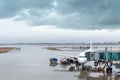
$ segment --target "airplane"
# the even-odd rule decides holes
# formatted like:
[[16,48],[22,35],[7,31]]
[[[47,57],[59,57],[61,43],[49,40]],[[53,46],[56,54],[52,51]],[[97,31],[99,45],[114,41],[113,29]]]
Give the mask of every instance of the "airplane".
[[68,56],[73,58],[77,58],[77,60],[79,63],[79,65],[80,63],[83,69],[85,62],[86,64],[88,60],[86,54],[89,53],[91,54],[95,52],[95,51],[92,46],[92,43],[90,43],[90,45],[89,49],[86,50],[82,52],[80,52],[78,56],[68,55],[61,54],[63,55],[61,56]]
[[88,53],[92,53],[96,51],[94,49],[93,51],[92,44],[91,42],[90,47],[89,49],[82,52],[80,52],[79,56],[77,58],[79,62],[79,63],[84,64],[88,61],[87,60],[86,54]]
[[95,51],[92,46],[92,43],[90,43],[90,48],[89,49],[79,53],[79,56],[77,57],[78,61],[82,66],[83,69],[84,65],[87,61],[87,59],[86,54],[89,53],[90,53],[90,54],[95,52]]

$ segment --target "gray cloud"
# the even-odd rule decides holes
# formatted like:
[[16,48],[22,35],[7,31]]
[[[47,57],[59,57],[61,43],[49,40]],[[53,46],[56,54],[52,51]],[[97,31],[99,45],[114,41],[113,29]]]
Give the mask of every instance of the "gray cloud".
[[51,1],[49,0],[28,0],[30,1],[26,0],[17,0],[19,1],[13,0],[1,0],[0,3],[0,18],[8,18],[13,17],[19,14],[22,10],[27,9],[49,9],[51,5]]
[[[74,20],[76,20],[76,18],[78,18],[80,19],[76,21],[76,24],[75,26],[79,26],[76,28],[89,29],[100,29],[107,28],[105,29],[112,28],[120,28],[120,8],[119,10],[120,5],[120,1],[118,0],[92,0],[66,0],[66,2],[62,0],[59,0],[59,3],[61,3],[58,8],[62,10],[60,11],[62,11],[63,15],[66,14],[78,13],[78,16],[76,17],[74,16],[71,17],[71,19],[74,19],[73,21],[74,23]],[[65,7],[61,9],[60,6]],[[71,20],[70,21],[72,22]]]
[[[28,0],[30,1],[24,0],[18,0],[20,1],[12,0],[1,0],[0,3],[0,18],[8,18],[16,16],[20,16],[14,20],[23,20],[27,23],[32,26],[45,25],[55,25],[61,28],[76,29],[116,29],[120,28],[120,8],[119,10],[120,4],[120,0]],[[55,1],[57,4],[52,5]]]

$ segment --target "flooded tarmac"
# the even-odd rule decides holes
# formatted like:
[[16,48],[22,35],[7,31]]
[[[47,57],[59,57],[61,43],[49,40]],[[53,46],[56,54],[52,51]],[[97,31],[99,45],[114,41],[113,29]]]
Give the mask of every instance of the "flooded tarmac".
[[[53,54],[54,53],[59,53],[57,52],[50,51],[46,49],[45,50],[45,46],[27,45],[28,46],[24,45],[16,45],[14,46],[20,47],[22,48],[19,50],[13,50],[9,52],[6,54],[1,54],[0,57],[0,80],[79,80],[73,76],[77,73],[75,72],[65,72],[53,71],[56,70],[62,70],[58,68],[60,67],[59,66],[55,68],[50,67],[49,64],[49,58],[54,56],[59,57],[59,54],[58,56]],[[11,46],[10,44],[9,46]],[[13,46],[15,45],[11,45]]]
[[[43,46],[39,45],[6,45],[4,46],[9,46],[20,47],[20,49],[18,50],[13,50],[9,52],[6,54],[1,54],[0,57],[0,80],[94,80],[92,79],[94,78],[90,78],[86,77],[86,74],[88,73],[82,73],[78,76],[74,76],[77,74],[79,74],[79,71],[75,71],[71,72],[68,71],[68,68],[64,67],[63,68],[58,65],[56,66],[58,67],[50,67],[49,60],[51,57],[55,57],[59,59],[61,58],[60,56],[62,53],[67,54],[78,55],[79,53],[80,52],[66,51],[56,51],[48,50],[45,48],[49,46],[41,45]],[[94,79],[95,80],[100,80],[102,79]],[[102,80],[107,80],[105,79],[107,78],[103,79]]]

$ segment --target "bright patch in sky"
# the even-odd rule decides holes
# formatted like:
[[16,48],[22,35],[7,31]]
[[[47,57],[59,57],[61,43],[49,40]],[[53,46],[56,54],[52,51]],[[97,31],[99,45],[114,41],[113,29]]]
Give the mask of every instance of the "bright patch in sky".
[[58,3],[56,1],[52,3],[54,4],[52,5],[57,6]]

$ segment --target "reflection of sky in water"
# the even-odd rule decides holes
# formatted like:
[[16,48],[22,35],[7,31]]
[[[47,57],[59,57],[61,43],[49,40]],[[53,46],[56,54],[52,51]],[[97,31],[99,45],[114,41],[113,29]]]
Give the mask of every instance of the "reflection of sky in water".
[[[86,80],[86,79],[85,75],[87,74],[82,73],[78,78],[74,76],[79,73],[77,72],[72,72],[64,71],[60,71],[63,69],[59,66],[55,67],[50,67],[49,64],[49,58],[54,57],[56,57],[60,59],[61,57],[60,55],[62,54],[77,55],[80,53],[77,51],[53,51],[45,49],[46,46],[32,45],[16,45],[14,46],[20,47],[21,47],[21,50],[13,50],[6,54],[1,54],[0,57],[0,80]],[[90,80],[90,78],[87,79]],[[11,45],[13,46],[15,45]]]
[[[49,65],[49,58],[53,57],[54,56],[59,58],[58,55],[57,55],[53,53],[58,53],[58,51],[49,51],[40,46],[33,46],[35,45],[30,46],[26,46],[22,45],[22,47],[20,44],[21,50],[19,51],[15,51],[15,50],[8,52],[10,53],[5,54],[1,54],[0,57],[0,80],[77,80],[77,78],[73,76],[77,73],[75,72],[71,73],[67,72],[63,72],[53,71],[55,69],[59,69],[59,65],[57,68],[51,68]],[[18,44],[17,46],[19,46]]]

